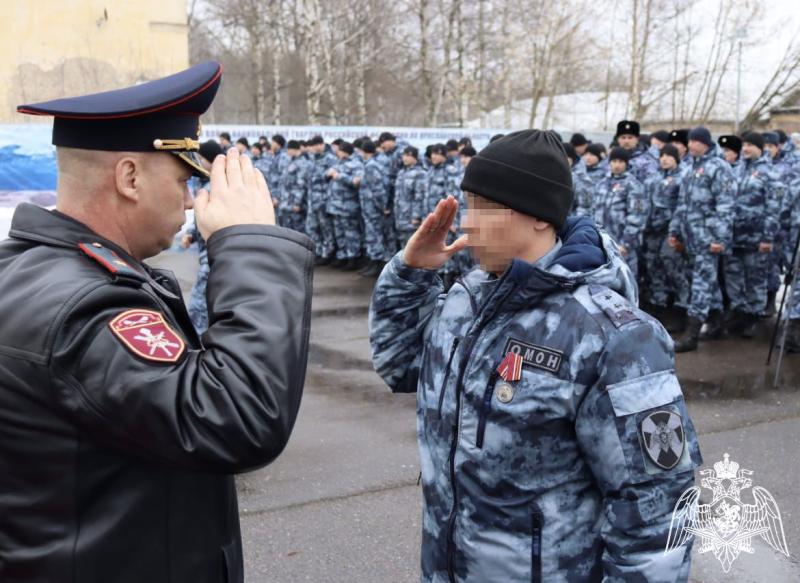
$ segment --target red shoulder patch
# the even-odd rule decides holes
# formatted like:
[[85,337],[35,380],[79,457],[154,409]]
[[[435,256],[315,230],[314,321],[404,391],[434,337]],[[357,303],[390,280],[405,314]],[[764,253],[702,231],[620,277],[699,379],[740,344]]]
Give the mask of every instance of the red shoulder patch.
[[109,326],[114,335],[134,354],[147,360],[172,363],[176,362],[182,355],[186,347],[185,342],[165,321],[163,314],[152,310],[142,309],[131,309],[123,312],[109,322]]

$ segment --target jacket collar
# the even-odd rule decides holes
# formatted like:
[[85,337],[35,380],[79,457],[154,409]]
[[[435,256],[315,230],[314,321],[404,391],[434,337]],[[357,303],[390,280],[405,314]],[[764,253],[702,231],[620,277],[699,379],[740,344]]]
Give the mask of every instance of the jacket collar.
[[78,245],[82,243],[98,243],[116,252],[120,257],[143,273],[147,273],[142,264],[117,244],[97,234],[84,224],[56,210],[48,210],[29,203],[22,203],[16,207],[9,232],[9,236],[13,238],[31,241],[47,245],[73,249],[78,249]]

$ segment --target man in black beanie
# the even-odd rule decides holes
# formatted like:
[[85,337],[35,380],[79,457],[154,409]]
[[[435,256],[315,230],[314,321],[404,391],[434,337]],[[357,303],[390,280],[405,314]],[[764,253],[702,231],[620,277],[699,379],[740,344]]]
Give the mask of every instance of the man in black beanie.
[[583,134],[579,133],[574,133],[571,137],[569,143],[572,145],[579,156],[582,156],[590,142],[586,138]]
[[[693,484],[693,469],[702,463],[694,432],[673,367],[672,343],[663,327],[636,308],[636,284],[609,235],[599,232],[588,217],[566,217],[573,198],[569,164],[560,140],[553,132],[528,130],[512,133],[484,148],[468,165],[461,185],[467,196],[466,235],[448,245],[447,235],[459,208],[454,196],[439,202],[402,250],[385,266],[373,293],[369,322],[374,367],[394,392],[417,392],[423,506],[421,564],[423,581],[565,581],[586,583],[608,579],[632,581],[687,581],[691,551],[687,545],[665,555],[672,511],[682,492]],[[436,272],[453,254],[468,245],[481,265],[459,279],[446,294]],[[643,443],[657,439],[652,420],[668,421],[669,453]]]

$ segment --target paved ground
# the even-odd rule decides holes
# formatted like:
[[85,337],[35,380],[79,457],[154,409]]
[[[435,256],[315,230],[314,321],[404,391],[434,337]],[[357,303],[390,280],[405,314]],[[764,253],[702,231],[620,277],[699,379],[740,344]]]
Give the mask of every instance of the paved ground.
[[[322,268],[315,275],[311,354],[305,396],[295,432],[285,453],[270,467],[238,477],[247,582],[308,582],[389,583],[418,581],[420,509],[413,395],[391,395],[370,367],[365,314],[372,284],[353,275]],[[787,358],[783,386],[776,391],[767,387],[771,376],[763,363],[767,349],[763,339],[757,342],[724,341],[704,344],[698,353],[679,356],[677,367],[689,401],[689,408],[698,431],[707,468],[727,454],[753,472],[753,484],[767,488],[779,503],[792,559],[780,556],[760,541],[754,542],[755,554],[741,555],[727,575],[713,556],[695,553],[691,580],[704,583],[800,581],[800,507],[800,390],[800,355]],[[192,284],[195,258],[190,254],[164,254],[153,261],[175,270],[186,289]]]

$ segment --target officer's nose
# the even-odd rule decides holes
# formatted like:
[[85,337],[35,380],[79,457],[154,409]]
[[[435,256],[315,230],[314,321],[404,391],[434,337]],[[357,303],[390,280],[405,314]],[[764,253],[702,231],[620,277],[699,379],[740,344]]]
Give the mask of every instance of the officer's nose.
[[184,209],[187,210],[192,209],[194,205],[193,202],[193,197],[187,184],[184,193]]

